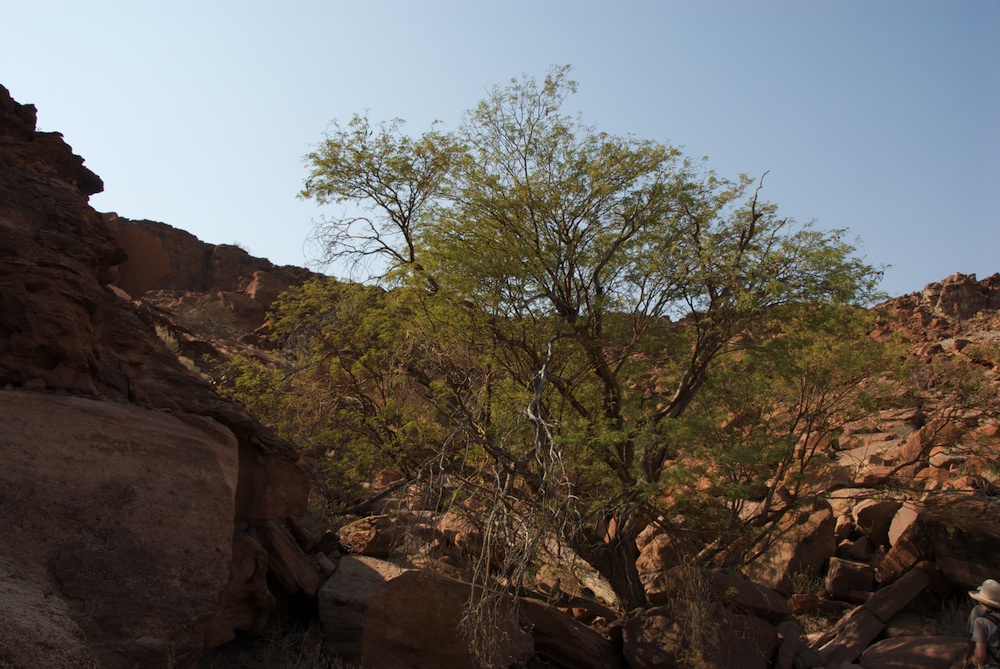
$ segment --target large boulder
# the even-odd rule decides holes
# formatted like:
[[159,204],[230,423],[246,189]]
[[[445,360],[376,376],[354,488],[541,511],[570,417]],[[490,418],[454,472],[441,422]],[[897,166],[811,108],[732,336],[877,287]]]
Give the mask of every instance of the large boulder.
[[347,555],[338,560],[335,571],[318,591],[318,611],[325,637],[324,641],[331,651],[349,664],[361,661],[365,618],[372,600],[385,583],[405,572],[409,568],[372,557]]
[[959,496],[928,501],[921,516],[930,551],[936,564],[948,580],[962,590],[974,589],[986,579],[996,577],[1000,561],[1000,515],[996,500],[983,497]]
[[863,601],[873,591],[875,584],[875,577],[874,570],[868,564],[832,557],[825,579],[825,589],[833,598],[843,600],[856,600]]
[[899,508],[893,517],[888,532],[888,540],[890,546],[894,546],[899,538],[909,527],[915,523],[918,518],[920,505],[912,501],[907,501]]
[[[461,628],[461,622],[473,588],[469,584],[428,572],[408,570],[382,585],[371,600],[364,623],[363,640],[363,657],[366,666],[390,668],[433,669],[444,667],[451,669],[475,669],[488,664],[473,656]],[[493,666],[506,667],[526,662],[533,655],[534,649],[531,637],[523,631],[517,619],[499,609],[499,615],[491,617],[483,650],[488,654]]]
[[890,499],[875,499],[869,498],[856,505],[853,510],[857,525],[861,528],[872,543],[876,546],[888,548],[890,544],[889,537],[890,524],[903,503]]
[[372,557],[385,558],[402,552],[401,548],[407,534],[408,526],[407,519],[402,515],[385,514],[360,518],[341,527],[338,531],[341,546],[348,552]]
[[653,536],[642,546],[636,565],[638,572],[642,575],[664,572],[680,563],[683,554],[681,549],[668,533],[660,533]]
[[793,580],[799,573],[815,577],[822,574],[827,561],[836,553],[835,520],[830,504],[818,500],[812,507],[787,514],[780,522],[774,533],[774,538],[766,551],[747,567],[746,574],[751,580],[784,594],[790,594]]
[[0,452],[0,517],[4,517],[4,531],[0,536],[0,553],[32,568],[34,575],[70,604],[69,611],[104,667],[156,666],[170,657],[190,661],[202,652],[206,628],[229,581],[238,466],[236,440],[230,431],[208,418],[152,411],[115,403],[4,390],[0,394],[0,424],[5,425]]
[[932,496],[926,499],[921,508],[916,509],[916,518],[909,520],[906,528],[897,536],[894,544],[876,570],[878,581],[885,583],[893,581],[922,561],[932,560],[948,580],[958,589],[967,590],[975,588],[985,579],[995,577],[997,572],[997,555],[1000,555],[1000,515],[995,502],[987,497],[961,496]]

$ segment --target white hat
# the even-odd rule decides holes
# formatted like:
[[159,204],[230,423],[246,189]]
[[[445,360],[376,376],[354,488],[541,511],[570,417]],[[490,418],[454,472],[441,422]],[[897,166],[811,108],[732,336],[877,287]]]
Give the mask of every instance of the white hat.
[[987,579],[982,584],[978,590],[968,592],[971,598],[988,606],[1000,609],[1000,583],[992,579]]

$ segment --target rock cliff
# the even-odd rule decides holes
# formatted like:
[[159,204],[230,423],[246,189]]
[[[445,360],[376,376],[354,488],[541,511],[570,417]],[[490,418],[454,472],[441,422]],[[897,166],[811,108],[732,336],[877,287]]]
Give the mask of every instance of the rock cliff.
[[147,220],[133,221],[112,213],[102,215],[127,257],[119,266],[116,284],[134,299],[139,299],[152,290],[207,293],[241,293],[256,301],[266,310],[277,296],[291,285],[301,283],[315,274],[303,268],[290,266],[276,266],[265,259],[253,257],[237,245],[217,245],[206,243],[189,233],[166,224]]
[[[87,198],[104,186],[57,133],[37,132],[35,107],[20,104],[0,85],[0,389],[0,472],[1,560],[45,596],[61,600],[74,628],[65,632],[68,639],[80,634],[104,667],[152,667],[189,662],[209,647],[231,639],[237,629],[260,631],[273,601],[266,584],[264,550],[243,531],[257,523],[303,513],[307,498],[307,479],[292,449],[236,405],[219,397],[201,377],[185,368],[155,334],[152,315],[132,301],[126,292],[153,288],[161,278],[213,285],[238,249],[195,252],[201,270],[175,271],[141,223],[131,228],[92,209]],[[12,630],[0,621],[0,658],[4,658]],[[76,666],[55,652],[43,666]],[[206,267],[225,266],[222,272],[205,275]],[[137,271],[136,259],[149,265],[148,273]],[[52,623],[65,629],[66,615]]]

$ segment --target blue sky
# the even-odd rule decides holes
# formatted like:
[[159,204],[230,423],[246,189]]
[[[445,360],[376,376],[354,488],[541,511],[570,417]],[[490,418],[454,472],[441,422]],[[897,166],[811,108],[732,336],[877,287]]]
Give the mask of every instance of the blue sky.
[[490,87],[526,73],[541,78],[552,64],[571,64],[580,88],[567,107],[601,130],[676,144],[725,176],[768,173],[763,194],[787,215],[826,228],[847,228],[871,263],[889,265],[882,288],[892,295],[907,294],[957,271],[986,277],[1000,270],[1000,0],[723,2],[519,0],[300,1],[0,0],[0,80],[18,101],[37,105],[41,130],[57,130],[105,181],[105,192],[91,198],[97,210],[167,222],[212,243],[236,243],[279,264],[305,265],[315,254],[304,243],[321,209],[295,197],[307,172],[301,160],[330,122],[367,110],[374,120],[404,118],[408,131],[419,135],[437,118],[450,130]]

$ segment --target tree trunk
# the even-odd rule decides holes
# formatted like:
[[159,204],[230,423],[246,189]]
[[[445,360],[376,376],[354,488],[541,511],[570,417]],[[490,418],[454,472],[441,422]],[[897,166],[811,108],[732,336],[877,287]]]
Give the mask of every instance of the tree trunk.
[[631,611],[637,608],[644,608],[648,606],[644,587],[640,580],[636,564],[639,554],[639,550],[636,543],[638,532],[628,520],[619,519],[619,528],[613,534],[609,533],[608,544],[611,560],[611,567],[610,582],[625,610]]
[[618,598],[620,606],[626,611],[648,606],[643,586],[640,581],[636,564],[639,553],[636,543],[637,532],[623,534],[617,531],[618,519],[613,517],[607,526],[585,530],[574,543],[573,549],[609,582]]

